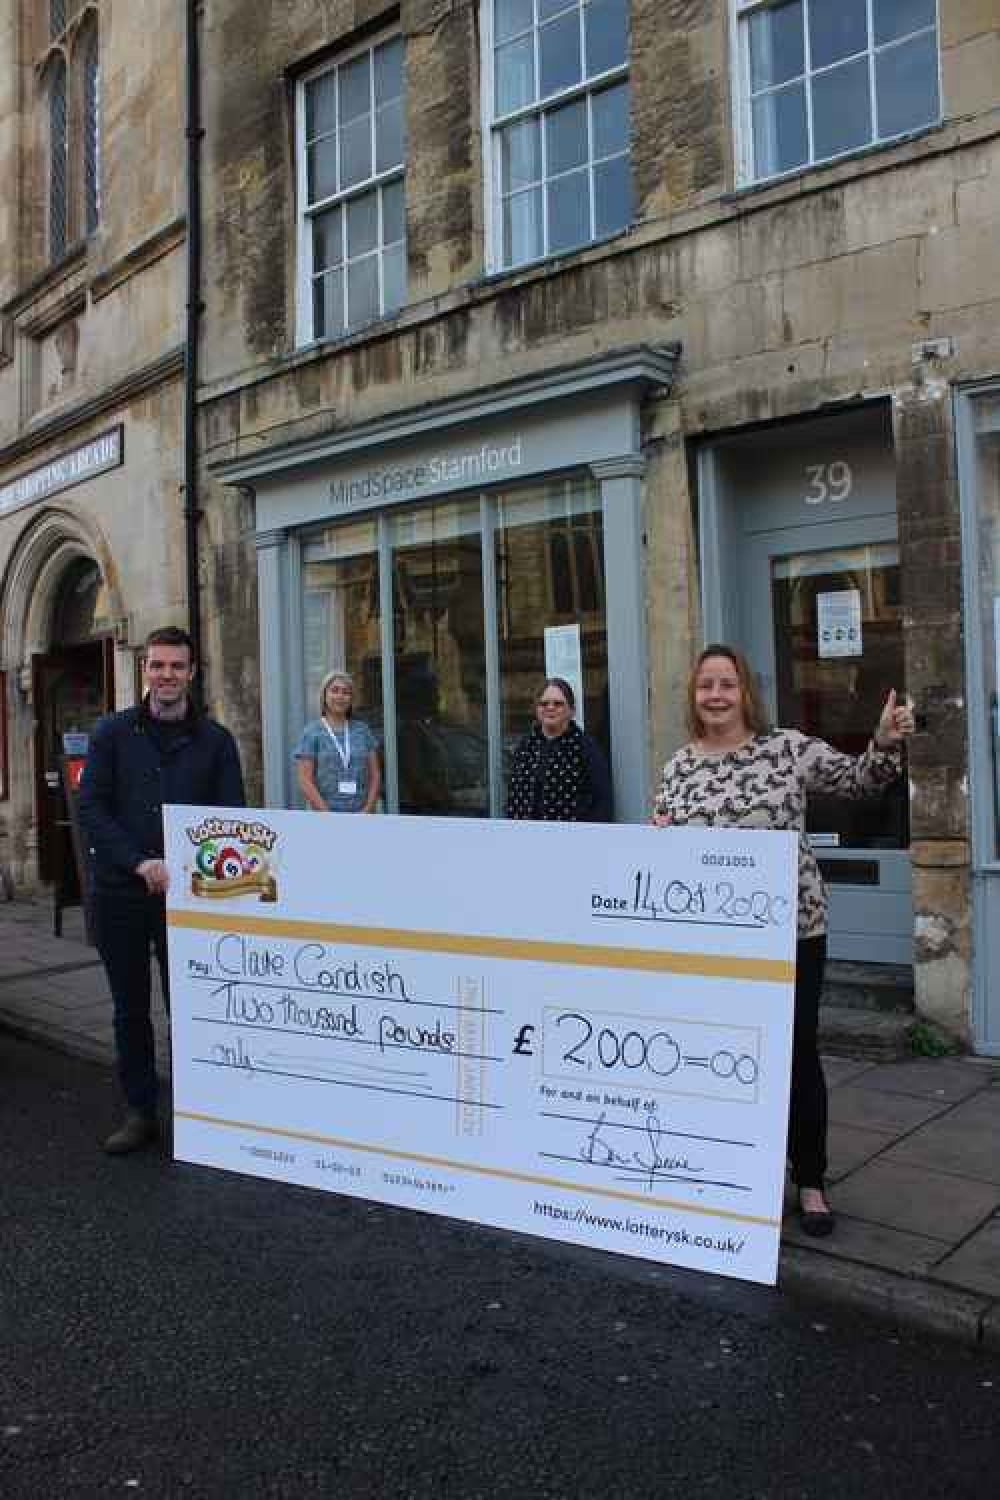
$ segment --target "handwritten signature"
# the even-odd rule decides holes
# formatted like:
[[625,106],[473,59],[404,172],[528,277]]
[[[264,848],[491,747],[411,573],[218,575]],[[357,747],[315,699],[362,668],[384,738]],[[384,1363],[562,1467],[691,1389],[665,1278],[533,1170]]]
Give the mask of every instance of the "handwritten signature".
[[624,1175],[642,1179],[648,1191],[652,1191],[657,1181],[673,1178],[680,1174],[699,1174],[703,1168],[692,1165],[687,1156],[676,1156],[664,1152],[660,1147],[667,1129],[654,1111],[647,1116],[644,1126],[645,1141],[642,1148],[625,1151],[619,1149],[613,1134],[615,1127],[607,1124],[606,1111],[602,1113],[579,1149],[581,1158],[592,1165],[621,1168]]

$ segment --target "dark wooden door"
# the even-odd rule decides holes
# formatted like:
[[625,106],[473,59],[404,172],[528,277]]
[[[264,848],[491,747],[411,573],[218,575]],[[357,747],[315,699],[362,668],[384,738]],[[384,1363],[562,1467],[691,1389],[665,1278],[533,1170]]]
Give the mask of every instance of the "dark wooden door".
[[32,686],[33,690],[35,790],[39,872],[42,881],[52,881],[56,866],[56,843],[61,813],[60,759],[64,753],[63,735],[73,732],[89,735],[99,717],[114,707],[114,642],[109,638],[60,648],[32,658]]

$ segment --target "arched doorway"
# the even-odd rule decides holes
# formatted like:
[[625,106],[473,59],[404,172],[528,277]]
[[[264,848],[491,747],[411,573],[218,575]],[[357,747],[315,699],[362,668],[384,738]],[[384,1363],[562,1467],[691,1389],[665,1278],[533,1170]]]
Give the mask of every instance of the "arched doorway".
[[44,881],[54,878],[56,825],[60,807],[60,758],[65,754],[80,753],[98,718],[114,706],[114,643],[106,633],[108,611],[103,577],[97,561],[78,554],[66,565],[53,590],[48,651],[32,656],[32,699],[34,707],[37,829],[39,875]]

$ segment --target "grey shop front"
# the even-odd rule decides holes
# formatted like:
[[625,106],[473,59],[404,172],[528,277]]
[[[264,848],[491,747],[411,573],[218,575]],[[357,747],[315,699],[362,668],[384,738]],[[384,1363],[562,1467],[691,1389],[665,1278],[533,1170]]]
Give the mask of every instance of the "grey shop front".
[[956,420],[963,531],[963,567],[972,837],[973,947],[972,1029],[977,1051],[1000,1057],[1000,379],[960,389],[956,393]]
[[413,814],[499,816],[504,811],[510,751],[532,722],[534,698],[542,679],[555,671],[578,685],[579,719],[604,747],[612,769],[616,818],[627,822],[646,816],[651,785],[642,545],[641,404],[652,393],[670,389],[677,350],[639,347],[229,464],[218,469],[222,482],[252,487],[255,491],[265,791],[269,805],[293,805],[291,751],[305,722],[317,714],[320,681],[332,666],[344,666],[354,675],[356,711],[383,739],[386,810]]

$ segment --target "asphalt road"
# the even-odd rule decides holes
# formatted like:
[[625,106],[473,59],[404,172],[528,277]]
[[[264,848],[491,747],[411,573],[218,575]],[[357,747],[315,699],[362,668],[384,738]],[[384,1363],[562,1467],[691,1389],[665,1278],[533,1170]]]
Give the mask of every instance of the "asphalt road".
[[160,1153],[109,1161],[95,1145],[115,1116],[108,1073],[0,1035],[0,1495],[5,1500],[60,1500],[79,1496],[304,1497],[461,1500],[509,1497],[697,1497],[846,1500],[985,1497],[1000,1481],[1000,1360],[770,1292],[262,1181],[172,1164]]

